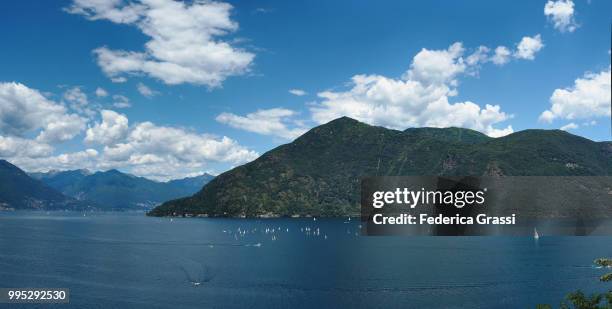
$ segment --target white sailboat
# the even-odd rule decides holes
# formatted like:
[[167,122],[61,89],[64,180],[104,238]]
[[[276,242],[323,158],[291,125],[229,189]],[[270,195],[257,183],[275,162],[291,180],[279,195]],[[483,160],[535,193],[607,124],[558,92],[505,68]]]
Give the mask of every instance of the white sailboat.
[[536,240],[540,238],[540,236],[537,230],[538,229],[534,227],[534,236],[533,236]]

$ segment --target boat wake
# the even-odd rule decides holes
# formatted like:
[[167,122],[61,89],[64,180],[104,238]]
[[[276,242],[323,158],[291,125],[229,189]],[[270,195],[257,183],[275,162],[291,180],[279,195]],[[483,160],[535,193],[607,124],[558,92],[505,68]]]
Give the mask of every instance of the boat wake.
[[198,287],[204,283],[210,282],[215,276],[211,268],[207,265],[194,261],[192,261],[191,266],[187,267],[183,265],[179,266],[183,273],[187,282],[188,282],[194,287]]

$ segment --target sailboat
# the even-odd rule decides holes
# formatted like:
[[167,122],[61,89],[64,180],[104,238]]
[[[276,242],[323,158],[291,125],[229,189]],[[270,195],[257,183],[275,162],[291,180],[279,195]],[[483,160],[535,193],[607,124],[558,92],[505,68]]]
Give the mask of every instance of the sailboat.
[[534,236],[533,236],[536,240],[540,238],[540,236],[537,230],[538,229],[534,227]]

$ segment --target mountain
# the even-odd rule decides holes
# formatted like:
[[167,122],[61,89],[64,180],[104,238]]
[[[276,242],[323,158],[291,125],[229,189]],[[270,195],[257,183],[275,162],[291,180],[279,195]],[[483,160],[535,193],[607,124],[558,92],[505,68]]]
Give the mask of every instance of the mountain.
[[200,190],[213,176],[206,174],[199,176],[165,182],[159,182],[114,170],[92,173],[86,170],[74,170],[70,171],[53,171],[46,173],[36,173],[30,174],[49,186],[79,200],[84,200],[94,202],[104,209],[112,210],[135,209],[148,209],[168,200],[191,195]]
[[157,216],[195,214],[204,214],[212,216],[245,216],[249,217],[275,215],[287,216],[300,215],[335,216],[358,213],[360,178],[365,176],[434,175],[544,176],[551,175],[612,175],[612,142],[595,142],[558,130],[526,130],[498,138],[492,138],[472,130],[456,128],[416,128],[400,131],[368,125],[349,118],[343,117],[312,129],[291,143],[280,146],[264,154],[256,160],[223,173],[210,182],[198,193],[190,197],[167,202],[151,211],[149,215]]
[[46,185],[40,181],[32,178],[23,171],[14,165],[4,160],[0,160],[0,210],[5,209],[41,209],[48,210],[71,209],[84,209],[91,206],[85,203],[77,201],[75,199],[68,197]]
[[60,189],[69,186],[82,180],[87,176],[92,174],[89,170],[82,169],[78,170],[60,171],[54,170],[47,172],[41,172],[29,173],[30,177],[43,181],[44,183],[53,188]]
[[215,176],[205,173],[198,176],[179,179],[168,181],[167,184],[178,189],[179,190],[183,190],[181,196],[186,196],[191,195],[201,190],[204,185],[212,180]]

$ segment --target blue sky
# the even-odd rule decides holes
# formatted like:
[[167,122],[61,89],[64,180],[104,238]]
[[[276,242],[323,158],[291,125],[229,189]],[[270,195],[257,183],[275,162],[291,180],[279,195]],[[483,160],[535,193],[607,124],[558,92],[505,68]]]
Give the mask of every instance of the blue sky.
[[83,168],[95,170],[113,168],[156,179],[176,178],[208,171],[217,173],[248,161],[278,145],[286,143],[309,128],[344,115],[372,124],[398,129],[417,126],[464,126],[497,137],[528,128],[563,129],[594,140],[610,140],[610,1],[384,1],[247,1],[178,3],[171,0],[109,1],[102,5],[92,0],[68,1],[3,1],[0,5],[0,22],[3,42],[0,61],[0,156],[30,171]]

